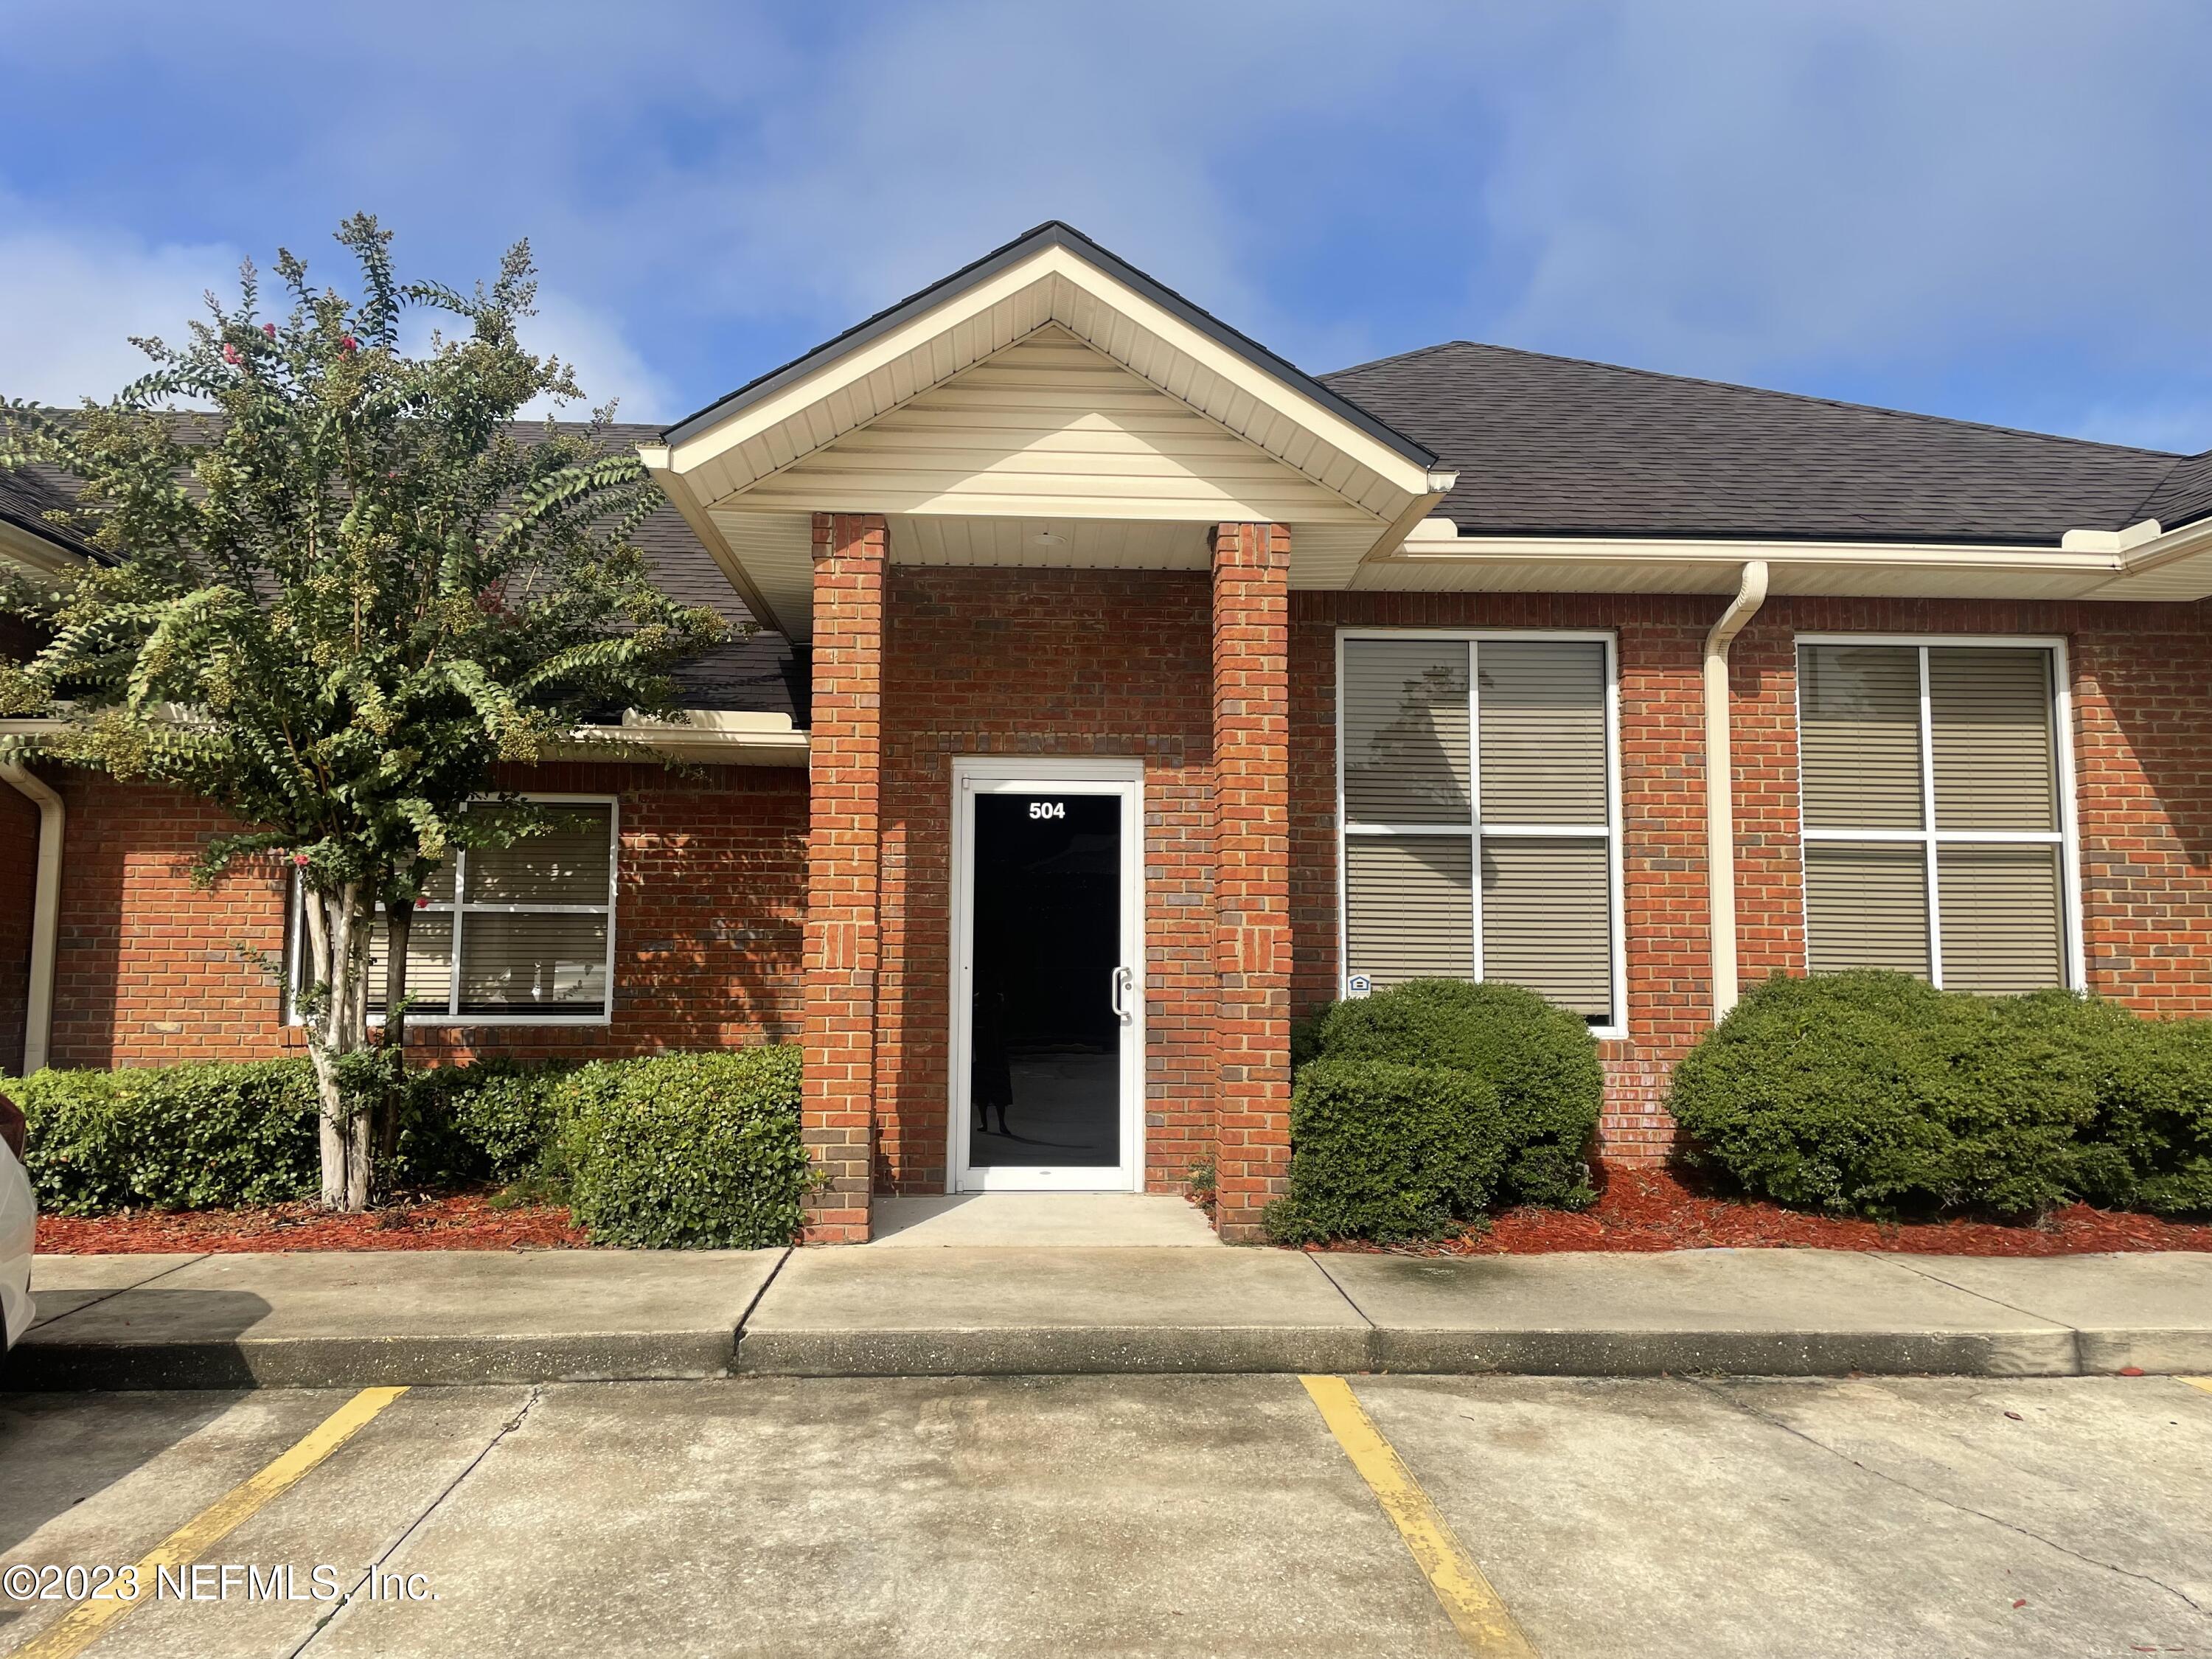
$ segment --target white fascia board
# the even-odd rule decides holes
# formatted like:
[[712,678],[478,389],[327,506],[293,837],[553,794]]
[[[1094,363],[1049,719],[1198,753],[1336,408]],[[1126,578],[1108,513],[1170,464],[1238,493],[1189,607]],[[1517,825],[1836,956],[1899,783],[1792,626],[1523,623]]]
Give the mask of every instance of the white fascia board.
[[1394,451],[1339,415],[1064,248],[1054,246],[1042,254],[1057,274],[1267,407],[1279,411],[1316,437],[1410,495],[1447,493],[1457,474],[1419,464]]
[[902,325],[826,362],[808,374],[692,437],[665,447],[669,467],[680,477],[833,395],[839,387],[860,380],[907,356],[922,343],[986,312],[1050,274],[1042,266],[1051,250],[1045,250],[944,301]]
[[0,556],[40,575],[69,576],[93,562],[75,551],[9,522],[0,520]]
[[804,767],[809,763],[809,733],[787,727],[781,732],[692,729],[673,725],[624,723],[618,726],[591,726],[576,728],[574,743],[563,745],[558,758],[637,762],[647,758],[640,750],[666,758],[712,765],[762,765]]
[[2070,575],[2091,583],[2116,576],[2124,568],[2122,555],[2030,545],[1961,545],[1934,544],[1553,537],[1464,537],[1443,533],[1443,520],[1429,520],[1418,526],[1394,555],[1376,562],[1429,568],[1531,562],[1558,565],[1564,572],[1589,565],[1709,566],[1726,569],[1730,580],[1747,561],[1764,560],[1778,568],[1815,568],[1840,573],[1852,569],[1939,571],[1958,574],[1964,581],[1982,583],[2009,574]]
[[[923,344],[1040,283],[1060,277],[1170,346],[1411,496],[1443,493],[1455,474],[1416,464],[1242,356],[1220,344],[1063,246],[1051,245],[839,357],[690,440],[665,447],[666,468],[680,477],[906,356]],[[1056,311],[1051,320],[1071,326]],[[917,384],[915,395],[930,388]]]
[[[809,750],[809,733],[793,727],[787,715],[687,709],[666,722],[627,714],[620,725],[593,725],[576,728],[573,745],[564,745],[559,758],[599,758],[617,761],[640,759],[639,750],[703,763],[805,765]],[[56,737],[66,730],[65,721],[52,718],[0,719],[0,739],[37,740]]]
[[2118,555],[2117,576],[2093,595],[2100,599],[2124,599],[2134,597],[2129,590],[2134,581],[2156,574],[2164,577],[2159,599],[2188,601],[2212,597],[2212,519],[2206,519],[2135,542]]
[[639,447],[640,459],[650,476],[682,516],[753,615],[764,626],[793,638],[805,638],[811,628],[793,629],[788,621],[776,612],[680,473],[673,468],[666,445],[646,445]]

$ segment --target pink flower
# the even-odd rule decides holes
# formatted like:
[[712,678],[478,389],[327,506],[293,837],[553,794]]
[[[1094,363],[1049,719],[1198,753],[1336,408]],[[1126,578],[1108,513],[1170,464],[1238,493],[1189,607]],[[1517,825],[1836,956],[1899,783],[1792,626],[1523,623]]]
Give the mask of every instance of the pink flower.
[[305,867],[309,862],[309,855],[303,852],[295,852],[291,856],[295,866]]
[[269,339],[275,340],[276,334],[276,328],[273,323],[265,323],[263,326],[264,334]]
[[234,366],[240,362],[240,356],[234,343],[226,343],[223,347],[222,355],[227,362]]
[[348,333],[343,336],[340,343],[342,354],[349,355],[359,349],[359,343],[356,337]]
[[415,902],[415,906],[417,909],[427,908],[432,901],[426,896],[418,896]]

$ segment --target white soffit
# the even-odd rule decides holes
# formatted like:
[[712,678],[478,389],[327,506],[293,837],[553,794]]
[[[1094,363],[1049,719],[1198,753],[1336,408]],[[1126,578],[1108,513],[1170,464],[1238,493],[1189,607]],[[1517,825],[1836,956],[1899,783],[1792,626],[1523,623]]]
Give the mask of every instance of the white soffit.
[[796,639],[811,638],[812,526],[811,513],[713,513],[706,514],[712,531],[743,571],[769,614],[760,620]]
[[890,558],[895,564],[1047,568],[1206,571],[1212,559],[1205,527],[1190,524],[1094,520],[900,515],[889,520]]

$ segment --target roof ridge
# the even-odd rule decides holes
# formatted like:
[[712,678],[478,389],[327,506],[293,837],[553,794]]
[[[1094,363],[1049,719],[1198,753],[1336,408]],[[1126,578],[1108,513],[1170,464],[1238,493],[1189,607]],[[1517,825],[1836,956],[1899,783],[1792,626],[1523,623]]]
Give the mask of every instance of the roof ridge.
[[1483,343],[1462,338],[1458,338],[1381,357],[1328,372],[1316,377],[1325,380],[1337,376],[1352,374],[1388,364],[1408,361],[1455,346],[1476,346]]
[[[2148,512],[2150,507],[2176,478],[2185,467],[2212,460],[2212,447],[2202,452],[2177,454],[2173,465],[2163,472],[2138,502],[2130,521],[2138,523],[2151,516]],[[2179,527],[2161,523],[2162,530]],[[2201,512],[2197,517],[2205,516]]]
[[1458,347],[1590,368],[1641,377],[1819,405],[1859,414],[1874,414],[1902,420],[1974,429],[2112,453],[2168,458],[2179,462],[2196,458],[2183,453],[1929,413],[1660,370],[1483,342],[1457,339],[1330,373],[1330,378]]

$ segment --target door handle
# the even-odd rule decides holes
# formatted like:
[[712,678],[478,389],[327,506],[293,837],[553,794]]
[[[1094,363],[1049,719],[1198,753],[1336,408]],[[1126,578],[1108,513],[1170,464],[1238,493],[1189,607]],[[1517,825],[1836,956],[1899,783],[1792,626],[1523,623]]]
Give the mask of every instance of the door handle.
[[1134,985],[1133,969],[1127,966],[1117,966],[1113,972],[1111,985],[1112,1010],[1116,1018],[1125,1023],[1133,1018],[1133,1012],[1127,1000]]

